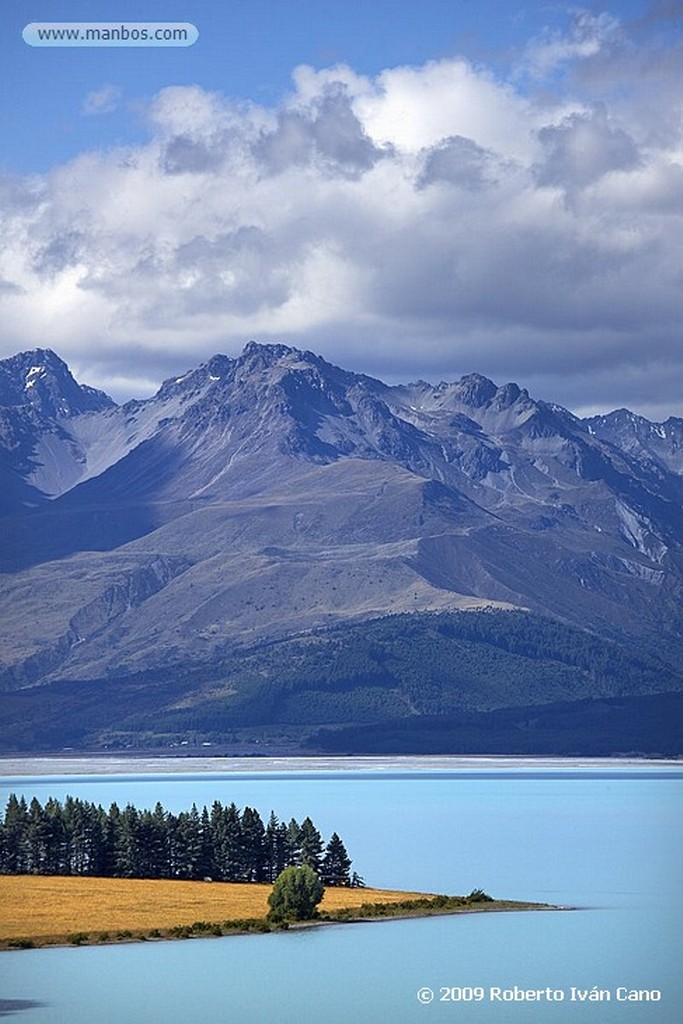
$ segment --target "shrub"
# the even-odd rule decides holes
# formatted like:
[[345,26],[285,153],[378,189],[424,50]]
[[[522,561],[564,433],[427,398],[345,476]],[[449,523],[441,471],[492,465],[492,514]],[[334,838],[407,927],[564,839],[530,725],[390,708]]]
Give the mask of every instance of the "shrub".
[[313,919],[317,913],[316,909],[324,894],[324,887],[318,875],[307,864],[300,867],[287,867],[276,879],[271,893],[268,899],[269,909],[268,918],[276,923],[288,920],[297,921]]
[[467,903],[489,902],[493,902],[493,898],[481,889],[477,888],[472,890],[470,894],[466,898]]

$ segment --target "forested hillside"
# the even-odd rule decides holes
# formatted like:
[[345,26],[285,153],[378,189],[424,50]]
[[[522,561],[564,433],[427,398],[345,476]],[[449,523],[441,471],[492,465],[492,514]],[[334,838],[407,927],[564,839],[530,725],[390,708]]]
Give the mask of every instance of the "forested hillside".
[[[490,713],[498,709],[539,708],[564,703],[602,701],[608,699],[683,692],[683,676],[651,654],[529,612],[491,610],[475,612],[398,615],[324,630],[243,649],[209,667],[168,668],[120,679],[55,683],[5,694],[0,713],[16,747],[49,747],[60,737],[71,744],[113,749],[129,746],[176,746],[183,742],[222,744],[262,736],[269,740],[305,742],[313,735],[321,737],[323,750],[335,746],[335,741],[318,729],[330,729],[403,723],[393,741],[403,737],[411,750],[410,733],[422,730],[422,719],[438,716],[463,723],[463,714]],[[625,747],[605,734],[606,754]],[[346,750],[354,748],[350,737],[364,735],[346,732]]]

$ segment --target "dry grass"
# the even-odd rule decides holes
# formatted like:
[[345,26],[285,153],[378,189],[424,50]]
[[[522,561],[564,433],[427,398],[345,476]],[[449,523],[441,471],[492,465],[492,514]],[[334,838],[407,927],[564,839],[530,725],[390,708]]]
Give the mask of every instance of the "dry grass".
[[[268,910],[267,898],[271,890],[270,885],[50,876],[0,876],[0,942],[25,937],[40,939],[63,937],[75,933],[160,930],[201,921],[215,922],[239,919],[264,917]],[[361,903],[390,902],[419,898],[425,894],[373,889],[327,888],[321,909],[332,910],[358,907]]]

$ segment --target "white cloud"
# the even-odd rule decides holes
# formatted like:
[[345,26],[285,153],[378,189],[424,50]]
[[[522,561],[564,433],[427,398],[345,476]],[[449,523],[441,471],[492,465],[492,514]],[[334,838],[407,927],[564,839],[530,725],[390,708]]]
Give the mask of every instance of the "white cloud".
[[122,94],[122,89],[118,86],[106,84],[100,88],[92,91],[87,94],[83,102],[83,113],[87,115],[100,115],[112,112],[118,107]]
[[401,67],[384,71],[377,79],[372,89],[357,97],[353,105],[370,135],[377,143],[390,143],[405,151],[414,151],[436,145],[444,139],[455,136],[475,139],[480,146],[493,149],[508,157],[524,159],[533,149],[532,131],[533,123],[529,116],[528,102],[506,85],[498,83],[487,71],[476,68],[462,58],[429,63],[423,67]]
[[520,70],[539,80],[548,78],[555,72],[579,60],[594,58],[611,45],[622,42],[624,37],[619,21],[606,11],[596,15],[584,9],[574,8],[571,12],[569,30],[564,33],[557,30],[544,32],[541,36],[531,41],[527,47]]
[[[275,109],[240,103],[197,86],[165,88],[149,105],[150,136],[145,144],[103,153],[86,153],[44,176],[0,189],[6,222],[0,254],[3,353],[49,344],[80,369],[85,380],[125,398],[219,350],[235,354],[248,339],[297,343],[351,367],[395,379],[422,376],[455,377],[472,370],[540,385],[540,395],[569,405],[646,403],[644,392],[661,395],[663,411],[680,411],[680,325],[683,310],[679,252],[683,140],[680,125],[652,137],[642,96],[593,104],[577,93],[538,98],[461,58],[387,70],[370,79],[347,67],[295,70],[292,93]],[[601,59],[620,30],[610,21],[581,16],[567,38],[545,38],[526,54],[536,71]],[[660,107],[676,102],[661,94]]]

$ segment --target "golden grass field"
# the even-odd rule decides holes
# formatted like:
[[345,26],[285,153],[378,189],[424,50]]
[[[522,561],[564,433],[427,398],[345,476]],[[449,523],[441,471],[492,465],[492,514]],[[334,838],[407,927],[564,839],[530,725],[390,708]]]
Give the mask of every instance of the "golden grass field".
[[[198,921],[219,922],[238,919],[265,917],[271,885],[55,876],[0,876],[0,942],[24,937],[55,940],[74,933],[161,930]],[[320,909],[329,910],[359,907],[362,903],[389,902],[420,898],[426,894],[374,889],[327,888]]]

